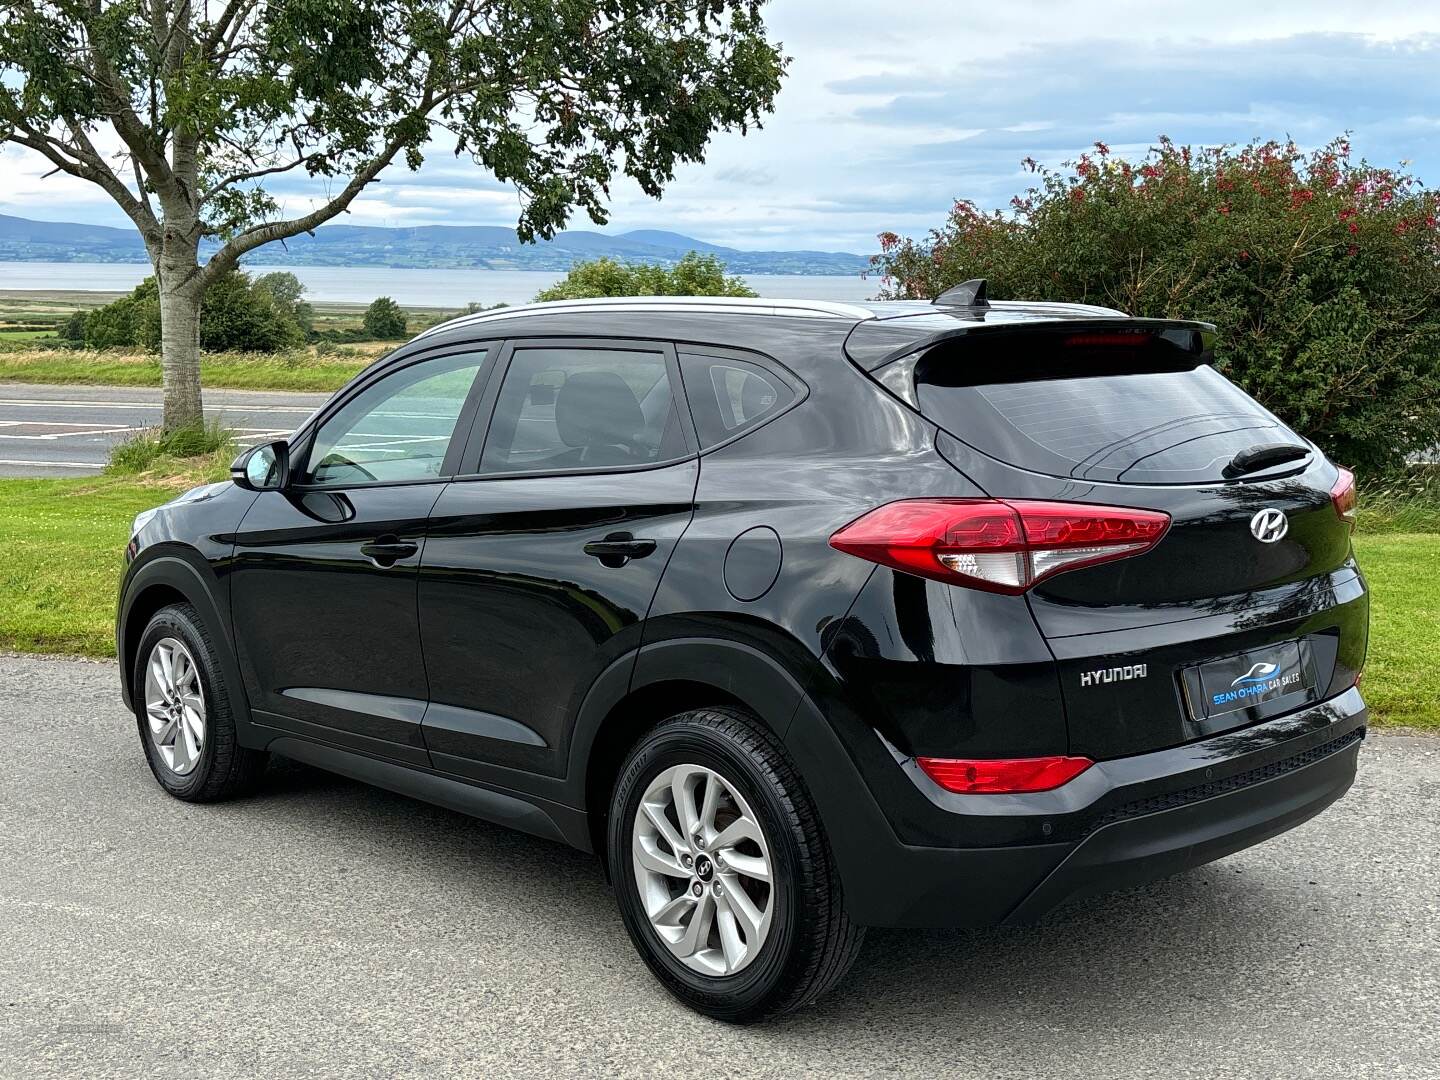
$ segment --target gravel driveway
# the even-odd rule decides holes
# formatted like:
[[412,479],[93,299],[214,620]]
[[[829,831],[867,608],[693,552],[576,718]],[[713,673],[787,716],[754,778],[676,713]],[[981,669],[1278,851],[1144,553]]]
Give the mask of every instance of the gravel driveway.
[[274,765],[261,795],[238,803],[196,808],[167,798],[150,779],[109,664],[0,657],[0,1076],[669,1076],[917,1075],[1091,1077],[1440,1077],[1440,740],[1376,735],[1362,752],[1360,781],[1346,799],[1298,830],[1188,875],[1058,912],[1038,927],[997,931],[873,932],[849,980],[811,1009],[774,1026],[738,1030],[702,1019],[671,1002],[631,950],[596,862],[578,853],[296,765]]

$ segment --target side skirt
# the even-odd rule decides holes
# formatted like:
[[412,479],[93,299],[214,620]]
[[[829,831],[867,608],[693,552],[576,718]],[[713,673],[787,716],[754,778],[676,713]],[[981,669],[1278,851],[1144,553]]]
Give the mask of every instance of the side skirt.
[[577,848],[588,853],[593,851],[585,812],[512,792],[500,791],[426,769],[385,761],[344,749],[276,732],[276,736],[265,746],[269,751],[353,779],[474,817]]

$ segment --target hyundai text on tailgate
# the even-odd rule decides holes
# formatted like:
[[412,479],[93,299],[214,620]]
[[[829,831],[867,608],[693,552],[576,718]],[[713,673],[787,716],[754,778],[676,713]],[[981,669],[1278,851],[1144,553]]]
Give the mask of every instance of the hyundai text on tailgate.
[[1269,838],[1320,812],[1350,787],[1367,718],[1358,687],[1366,649],[1369,601],[1351,550],[1355,479],[1213,368],[1210,324],[1135,319],[1102,307],[987,301],[983,282],[969,282],[928,304],[672,298],[559,302],[467,316],[435,327],[360,375],[288,439],[247,450],[228,483],[199,489],[136,519],[116,622],[124,692],[155,778],[175,797],[204,802],[254,789],[269,754],[283,755],[600,855],[639,955],[671,993],[715,1018],[750,1021],[802,1007],[844,975],[868,925],[925,927],[1027,922],[1071,898],[1181,871]]

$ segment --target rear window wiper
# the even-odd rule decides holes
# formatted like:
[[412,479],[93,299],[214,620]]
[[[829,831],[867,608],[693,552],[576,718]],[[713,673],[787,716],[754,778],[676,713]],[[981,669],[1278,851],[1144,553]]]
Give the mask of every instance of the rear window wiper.
[[1295,444],[1276,443],[1254,445],[1238,452],[1222,470],[1222,475],[1227,479],[1236,477],[1262,469],[1307,457],[1311,452],[1309,447]]

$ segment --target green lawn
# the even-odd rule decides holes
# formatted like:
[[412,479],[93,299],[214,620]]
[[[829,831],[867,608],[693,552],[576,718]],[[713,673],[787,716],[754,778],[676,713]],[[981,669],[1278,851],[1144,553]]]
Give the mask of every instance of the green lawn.
[[1440,655],[1440,533],[1382,533],[1356,535],[1355,551],[1372,593],[1371,639],[1362,689],[1375,717],[1382,723],[1440,731],[1440,669],[1435,661]]
[[[0,518],[7,542],[6,559],[0,563],[0,649],[105,656],[113,655],[112,625],[116,587],[133,515],[208,477],[192,475],[154,480],[107,476],[77,480],[0,480]],[[1356,535],[1355,548],[1372,590],[1372,637],[1363,688],[1376,722],[1440,731],[1440,672],[1433,659],[1440,654],[1440,533],[1373,532]]]
[[[207,388],[251,389],[334,392],[389,346],[369,343],[352,348],[358,354],[331,358],[314,356],[313,350],[287,357],[218,354],[201,359],[202,384]],[[142,386],[161,386],[161,369],[156,357],[122,353],[49,350],[0,352],[0,382]]]

